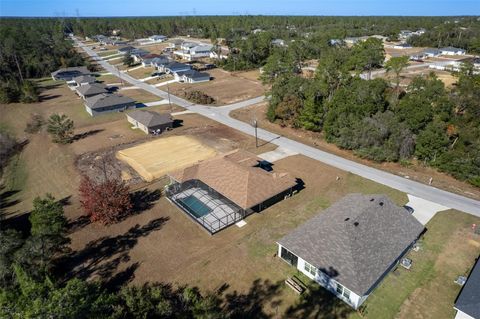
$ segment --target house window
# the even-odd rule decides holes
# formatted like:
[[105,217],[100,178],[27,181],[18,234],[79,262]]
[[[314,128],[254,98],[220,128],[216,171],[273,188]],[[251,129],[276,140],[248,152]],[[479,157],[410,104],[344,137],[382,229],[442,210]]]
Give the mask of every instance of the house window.
[[349,299],[350,297],[350,291],[348,289],[344,288],[343,295],[345,298]]
[[308,272],[314,276],[317,274],[317,268],[313,266],[307,262],[305,261],[304,269]]
[[341,295],[343,294],[343,286],[337,283],[336,286],[336,292]]
[[286,249],[287,248],[282,247],[281,250],[281,258],[288,262],[291,265],[297,267],[298,257]]

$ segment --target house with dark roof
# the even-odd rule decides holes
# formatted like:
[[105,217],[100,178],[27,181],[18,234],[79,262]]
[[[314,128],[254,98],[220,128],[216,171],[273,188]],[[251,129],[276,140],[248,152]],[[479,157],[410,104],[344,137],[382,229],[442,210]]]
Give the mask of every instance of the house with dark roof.
[[73,81],[72,80],[72,79],[79,76],[91,74],[91,73],[85,66],[82,66],[78,67],[72,67],[62,68],[58,70],[51,73],[51,76],[53,80]]
[[75,86],[80,86],[94,83],[96,82],[96,78],[94,76],[88,75],[80,75],[82,76],[78,76],[72,79],[72,83],[73,82]]
[[170,63],[158,65],[158,71],[167,73],[172,74],[176,73],[177,72],[182,72],[187,71],[191,69],[191,66],[187,64],[176,62],[170,62]]
[[167,64],[171,62],[171,60],[168,56],[164,55],[160,55],[160,56],[154,58],[149,61],[145,60],[141,63],[145,63],[145,66],[152,66],[156,68],[158,68],[163,65]]
[[442,56],[443,55],[465,55],[466,53],[467,52],[463,49],[452,47],[451,46],[449,47],[440,48],[439,50]]
[[163,42],[167,40],[168,38],[166,36],[162,35],[153,35],[148,38],[151,42]]
[[411,49],[412,47],[411,45],[405,42],[400,43],[396,44],[392,47],[395,49]]
[[480,256],[476,262],[471,271],[466,281],[455,302],[454,307],[457,311],[455,319],[480,319]]
[[173,128],[174,121],[171,114],[167,113],[161,114],[156,112],[140,110],[136,110],[136,111],[126,114],[128,122],[130,122],[136,128],[138,128],[147,134],[158,134],[166,130]]
[[78,95],[84,99],[100,94],[104,94],[109,93],[109,92],[106,86],[102,83],[91,83],[93,84],[88,84],[79,86],[75,88],[76,91]]
[[190,83],[198,83],[203,82],[210,81],[210,75],[207,73],[203,72],[199,72],[195,70],[186,70],[188,71],[183,71],[175,72],[174,75],[174,79],[179,82]]
[[191,218],[202,226],[211,234],[215,233],[243,219],[252,213],[260,211],[291,195],[297,186],[297,179],[285,172],[278,172],[271,170],[267,170],[265,161],[253,154],[243,150],[236,150],[167,174],[169,175],[171,182],[166,191],[167,197]]
[[433,48],[429,48],[424,50],[424,55],[427,57],[436,57],[440,55],[441,55],[441,54],[440,50]]
[[87,112],[92,116],[98,115],[111,112],[119,112],[124,111],[131,108],[135,108],[136,104],[134,100],[129,97],[124,96],[116,94],[107,94],[104,93],[92,96],[85,99],[85,107]]
[[331,206],[309,220],[282,238],[278,242],[278,256],[345,302],[356,309],[363,303],[382,280],[412,246],[424,230],[424,226],[403,208],[396,205],[386,195],[375,195],[349,194]]

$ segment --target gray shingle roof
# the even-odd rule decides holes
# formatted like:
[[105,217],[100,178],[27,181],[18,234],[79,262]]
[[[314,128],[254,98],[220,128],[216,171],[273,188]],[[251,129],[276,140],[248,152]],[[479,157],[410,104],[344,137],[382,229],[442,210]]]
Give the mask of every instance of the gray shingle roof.
[[135,103],[135,101],[129,97],[124,96],[116,94],[101,94],[86,98],[86,103],[89,108],[94,109],[102,108],[112,106],[118,105],[131,104]]
[[82,95],[93,95],[105,93],[109,93],[105,85],[101,83],[93,83],[91,84],[83,85],[76,88],[77,92]]
[[445,51],[454,52],[461,51],[465,51],[464,49],[452,47],[450,45],[449,47],[445,47],[440,49],[440,51]]
[[455,303],[455,308],[469,315],[474,318],[480,318],[480,257],[479,257],[470,274],[457,299]]
[[424,227],[403,208],[396,205],[385,195],[373,195],[349,194],[281,239],[278,243],[316,267],[359,295],[365,295],[376,283],[382,275],[423,231]]
[[86,83],[92,83],[96,82],[96,78],[94,76],[88,75],[82,75],[74,78],[73,79],[77,84]]
[[167,113],[161,114],[156,112],[148,111],[138,110],[127,114],[127,115],[147,127],[154,127],[160,125],[171,123],[173,122],[173,120],[171,114]]
[[75,76],[88,74],[92,73],[84,66],[79,66],[81,67],[72,67],[62,68],[58,70],[51,73],[51,75],[55,77],[58,75],[66,75]]
[[206,77],[210,78],[210,75],[207,73],[203,72],[199,72],[195,70],[189,69],[191,70],[177,72],[177,75],[180,76],[180,77],[185,75],[187,77],[196,80],[194,79],[199,79],[206,78]]

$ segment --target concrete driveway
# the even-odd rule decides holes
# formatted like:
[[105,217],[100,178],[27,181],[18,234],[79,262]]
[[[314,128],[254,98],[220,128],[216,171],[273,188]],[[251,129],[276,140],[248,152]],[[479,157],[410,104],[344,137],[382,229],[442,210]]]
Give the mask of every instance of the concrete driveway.
[[437,212],[450,209],[449,208],[433,202],[408,194],[407,194],[409,201],[406,205],[412,207],[414,210],[413,216],[424,225],[428,223],[428,222]]

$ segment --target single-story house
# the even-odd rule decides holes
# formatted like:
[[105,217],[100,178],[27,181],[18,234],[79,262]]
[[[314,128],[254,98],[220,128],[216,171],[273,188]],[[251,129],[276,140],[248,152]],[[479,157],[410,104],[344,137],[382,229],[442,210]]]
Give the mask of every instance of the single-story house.
[[196,83],[210,81],[210,77],[209,73],[199,72],[195,70],[189,70],[185,71],[175,72],[174,75],[175,80],[179,82],[190,83]]
[[140,110],[137,110],[126,114],[128,122],[132,123],[135,127],[140,129],[147,134],[157,134],[162,132],[173,127],[174,121],[170,113],[161,114],[156,112]]
[[194,42],[182,41],[180,45],[180,49],[183,50],[187,50],[187,51],[194,47],[199,45],[199,43]]
[[285,40],[281,39],[273,39],[271,42],[272,45],[275,46],[281,47],[285,47],[287,46]]
[[72,67],[62,68],[58,70],[51,73],[51,76],[53,80],[57,80],[70,81],[74,78],[78,76],[91,74],[91,73],[85,66],[82,66],[78,67]]
[[144,57],[150,54],[150,52],[142,49],[137,49],[137,48],[131,51],[130,50],[130,54],[133,58],[136,63],[141,62],[143,58]]
[[153,35],[148,38],[148,39],[152,41],[153,42],[163,42],[167,40],[167,37],[163,35]]
[[169,62],[171,63],[163,64],[159,65],[158,68],[159,71],[162,72],[173,74],[179,72],[187,71],[191,69],[191,66],[187,64],[176,62]]
[[168,47],[169,49],[173,49],[180,48],[182,44],[183,42],[184,44],[184,40],[178,39],[171,39],[173,40],[169,40],[169,44]]
[[400,44],[396,44],[392,47],[395,49],[409,49],[413,47],[410,44],[406,43],[398,43]]
[[439,49],[442,56],[443,55],[465,55],[466,53],[467,52],[463,49],[452,47],[447,47]]
[[265,161],[253,154],[243,150],[236,150],[211,159],[202,161],[174,172],[169,173],[170,183],[166,190],[167,197],[190,217],[212,234],[241,220],[252,213],[260,211],[291,195],[297,185],[297,180],[289,174],[266,170]]
[[94,83],[96,82],[96,78],[94,76],[88,75],[80,75],[82,76],[78,76],[72,79],[72,81],[75,85],[76,86],[80,86]]
[[480,256],[476,262],[469,275],[454,304],[454,308],[457,312],[455,318],[456,319],[480,319]]
[[106,93],[95,95],[85,99],[85,107],[87,112],[92,116],[94,116],[105,113],[123,111],[131,108],[135,108],[136,104],[134,100],[129,97],[111,93],[107,94]]
[[136,49],[135,47],[131,46],[128,46],[120,48],[116,51],[121,54],[125,54],[130,52]]
[[441,55],[441,51],[437,49],[433,48],[428,48],[430,49],[425,49],[424,51],[424,55],[427,57],[436,57],[440,55]]
[[[171,62],[171,59],[167,56],[163,55],[159,55],[161,56],[154,58],[150,60],[150,66],[152,66],[156,68],[158,68],[163,65],[167,64]],[[145,60],[144,61],[145,63]]]
[[363,303],[382,280],[397,264],[418,238],[424,229],[423,225],[403,208],[396,205],[386,195],[375,195],[349,194],[331,206],[309,220],[282,238],[278,242],[278,256],[345,302],[355,309]]
[[161,55],[157,54],[154,54],[150,53],[150,54],[145,55],[141,57],[142,65],[144,67],[151,66],[151,61],[155,58],[157,58]]
[[76,91],[78,95],[84,99],[100,94],[104,94],[109,93],[109,92],[106,86],[102,83],[91,83],[93,84],[88,84],[76,87]]

